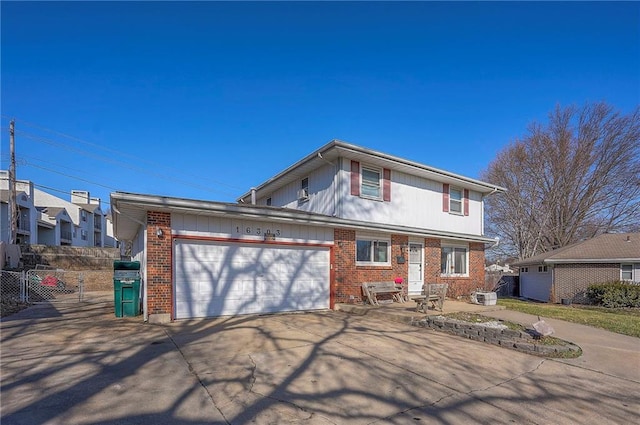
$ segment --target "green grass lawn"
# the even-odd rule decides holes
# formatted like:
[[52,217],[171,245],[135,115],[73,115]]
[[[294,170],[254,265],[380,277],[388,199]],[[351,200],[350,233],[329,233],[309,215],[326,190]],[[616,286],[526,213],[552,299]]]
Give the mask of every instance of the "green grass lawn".
[[599,307],[576,305],[572,305],[568,306],[524,301],[516,299],[505,298],[498,300],[498,305],[504,306],[508,309],[547,318],[553,318],[600,328],[622,334],[640,338],[640,309],[611,309]]

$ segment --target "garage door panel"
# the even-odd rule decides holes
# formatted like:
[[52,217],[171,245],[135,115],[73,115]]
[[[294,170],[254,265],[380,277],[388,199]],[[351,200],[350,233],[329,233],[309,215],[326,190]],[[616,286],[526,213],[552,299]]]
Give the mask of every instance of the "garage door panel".
[[175,317],[180,318],[277,312],[329,308],[329,248],[301,247],[184,241],[177,240],[175,246]]

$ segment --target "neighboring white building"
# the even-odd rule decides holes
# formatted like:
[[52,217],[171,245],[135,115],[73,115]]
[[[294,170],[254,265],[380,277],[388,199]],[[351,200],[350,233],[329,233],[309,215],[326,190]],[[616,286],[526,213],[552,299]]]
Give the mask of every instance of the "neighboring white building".
[[485,271],[490,272],[511,273],[515,273],[515,271],[510,268],[508,264],[506,264],[502,266],[498,264],[492,264],[486,267],[485,266]]
[[[101,209],[101,199],[91,197],[88,191],[71,190],[70,202],[35,188],[32,181],[17,180],[16,185],[18,212],[18,221],[16,242],[22,244],[63,245],[85,247],[117,247],[117,242],[113,237],[112,223]],[[8,172],[0,169],[0,240],[8,243],[10,226],[9,209]]]

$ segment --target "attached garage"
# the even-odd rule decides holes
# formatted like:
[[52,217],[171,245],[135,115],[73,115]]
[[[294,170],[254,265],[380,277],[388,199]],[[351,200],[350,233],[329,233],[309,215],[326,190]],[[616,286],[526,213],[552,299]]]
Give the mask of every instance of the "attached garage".
[[328,309],[330,305],[330,252],[328,247],[322,247],[293,244],[282,245],[276,244],[197,240],[175,238],[173,251],[174,275],[174,318],[179,319],[189,318],[321,309]]
[[526,267],[524,273],[522,267],[520,274],[520,296],[526,298],[546,302],[548,302],[550,298],[552,283],[552,271],[546,266],[540,266],[538,267]]

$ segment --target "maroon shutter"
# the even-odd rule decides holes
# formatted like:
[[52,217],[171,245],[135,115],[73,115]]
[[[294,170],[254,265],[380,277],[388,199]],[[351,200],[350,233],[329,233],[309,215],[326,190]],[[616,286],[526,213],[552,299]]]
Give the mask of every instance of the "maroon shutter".
[[443,211],[448,213],[449,209],[449,184],[443,184]]
[[359,162],[351,160],[351,195],[358,196],[360,195],[360,169]]
[[392,201],[391,200],[391,170],[389,169],[383,169],[383,201],[388,202]]
[[464,215],[467,216],[469,215],[469,191],[468,189],[464,189],[463,195],[464,203]]

